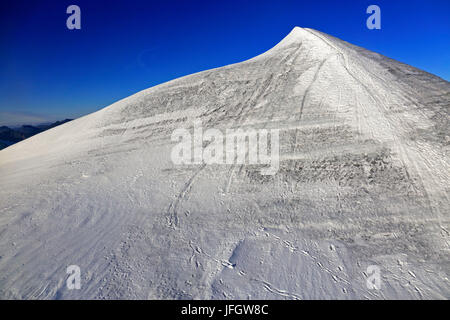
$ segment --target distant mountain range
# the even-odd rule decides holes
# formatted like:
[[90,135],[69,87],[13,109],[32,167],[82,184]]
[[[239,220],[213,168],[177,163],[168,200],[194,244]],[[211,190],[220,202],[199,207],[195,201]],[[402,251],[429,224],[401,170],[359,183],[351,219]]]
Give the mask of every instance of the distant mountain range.
[[49,124],[41,124],[36,126],[30,125],[24,125],[20,127],[16,128],[11,128],[7,126],[0,126],[0,150],[18,142],[28,138],[39,133],[60,125],[70,121],[73,119],[64,119],[66,120],[59,121]]

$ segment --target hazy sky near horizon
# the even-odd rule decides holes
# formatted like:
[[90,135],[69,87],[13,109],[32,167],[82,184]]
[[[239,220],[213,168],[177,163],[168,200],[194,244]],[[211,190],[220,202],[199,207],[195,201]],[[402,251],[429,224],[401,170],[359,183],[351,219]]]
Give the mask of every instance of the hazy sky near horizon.
[[[450,0],[404,0],[292,1],[210,1],[134,1],[66,0],[52,1],[3,0],[0,5],[0,125],[22,123],[52,121],[67,118],[74,118],[97,110],[139,91],[169,80],[200,71],[246,60],[264,52],[274,46],[296,26],[313,28],[411,65],[450,80]],[[381,30],[366,29],[366,9],[371,3],[381,7]],[[67,14],[66,9],[71,3],[81,7],[81,30],[69,30],[66,26]]]

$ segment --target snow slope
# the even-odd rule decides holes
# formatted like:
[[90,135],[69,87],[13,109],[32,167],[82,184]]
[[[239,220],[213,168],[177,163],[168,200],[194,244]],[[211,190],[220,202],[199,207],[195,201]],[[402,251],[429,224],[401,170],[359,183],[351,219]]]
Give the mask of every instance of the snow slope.
[[[0,299],[212,299],[413,299],[450,299],[449,138],[450,84],[440,78],[314,30],[297,27],[273,49],[248,61],[183,77],[140,92],[99,111],[45,132],[0,151]],[[205,128],[280,128],[281,169],[275,176],[262,176],[254,165],[173,165],[170,156],[173,145],[169,135],[177,128],[190,128],[194,119],[201,119]],[[68,290],[66,268],[70,265],[81,266],[81,290]],[[381,290],[371,290],[366,287],[368,265],[379,266],[381,274]]]

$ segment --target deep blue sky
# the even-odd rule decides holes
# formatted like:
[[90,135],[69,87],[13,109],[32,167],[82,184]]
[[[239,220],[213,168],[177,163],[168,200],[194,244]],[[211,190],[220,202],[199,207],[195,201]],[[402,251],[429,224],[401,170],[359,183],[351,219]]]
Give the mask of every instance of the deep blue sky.
[[[450,0],[388,0],[348,0],[244,1],[187,0],[183,1],[134,1],[59,0],[49,1],[2,0],[0,6],[0,125],[23,122],[39,122],[80,116],[97,110],[141,90],[184,75],[245,60],[266,51],[277,43],[296,26],[313,28],[435,74],[450,81]],[[371,4],[380,5],[382,15],[382,30],[368,30],[366,26],[366,8]],[[81,30],[67,30],[66,25],[66,9],[71,3],[81,7]]]

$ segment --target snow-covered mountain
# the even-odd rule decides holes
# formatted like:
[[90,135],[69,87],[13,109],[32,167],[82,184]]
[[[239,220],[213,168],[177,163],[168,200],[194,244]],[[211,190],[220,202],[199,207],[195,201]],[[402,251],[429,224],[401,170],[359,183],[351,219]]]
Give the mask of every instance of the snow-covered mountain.
[[[266,53],[244,62],[183,77],[143,91],[94,113],[39,134],[0,151],[0,298],[39,299],[117,298],[168,299],[307,299],[324,298],[337,299],[450,298],[450,197],[449,129],[450,84],[435,76],[311,29],[295,28],[288,36]],[[247,165],[176,165],[171,161],[172,131],[181,128],[191,128],[194,120],[201,120],[204,128],[227,128],[280,129],[280,169],[274,176],[262,175],[258,167]],[[66,267],[77,264],[81,271],[81,290],[68,290]],[[375,275],[368,266],[378,266],[381,278],[381,290],[368,288],[367,279]]]

